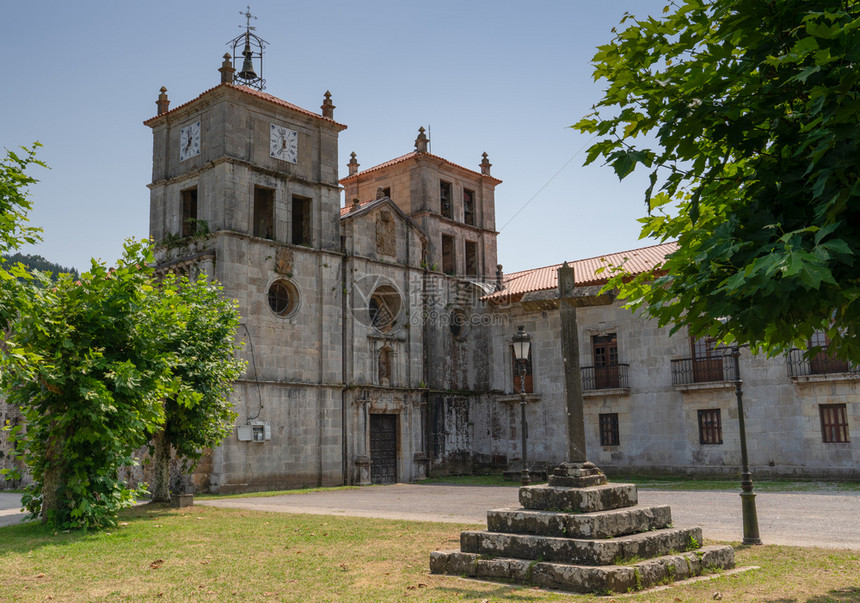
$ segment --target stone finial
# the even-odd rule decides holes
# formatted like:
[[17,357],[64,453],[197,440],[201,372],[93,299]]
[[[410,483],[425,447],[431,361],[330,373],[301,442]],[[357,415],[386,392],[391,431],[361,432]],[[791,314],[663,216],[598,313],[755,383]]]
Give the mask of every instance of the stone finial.
[[347,164],[349,172],[349,176],[356,174],[360,165],[357,161],[355,152],[350,153],[350,160],[348,164]]
[[488,155],[485,151],[482,155],[482,160],[480,166],[482,175],[491,175],[490,169],[492,165],[488,159]]
[[232,84],[234,81],[234,77],[235,69],[232,65],[231,55],[228,53],[224,53],[222,65],[218,70],[221,74],[221,84]]
[[361,204],[359,198],[354,198],[352,202],[352,206],[349,211],[355,211],[359,209]]
[[428,144],[429,140],[425,133],[425,129],[422,127],[420,127],[418,136],[415,141],[415,151],[423,153],[428,151]]
[[497,264],[496,269],[496,291],[500,291],[504,289],[503,282],[503,267],[501,264]]
[[170,101],[169,100],[166,93],[167,91],[166,87],[162,86],[160,90],[160,93],[156,102],[157,106],[157,114],[160,115],[168,111]]
[[381,199],[385,197],[385,192],[383,187],[379,186],[377,189],[376,195],[376,199]]
[[331,100],[331,93],[327,90],[324,95],[324,100],[322,106],[321,104],[322,115],[324,118],[333,119],[333,112],[335,108]]

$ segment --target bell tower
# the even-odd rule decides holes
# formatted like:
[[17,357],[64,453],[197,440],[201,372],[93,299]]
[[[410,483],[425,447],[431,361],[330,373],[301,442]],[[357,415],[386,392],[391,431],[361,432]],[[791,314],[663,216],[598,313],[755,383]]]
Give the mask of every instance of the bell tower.
[[[239,429],[212,454],[209,489],[223,492],[318,483],[326,485],[342,483],[340,428],[328,417],[341,417],[342,368],[339,331],[342,303],[338,134],[347,127],[335,121],[329,92],[324,96],[321,114],[264,92],[263,55],[267,43],[254,32],[248,10],[243,33],[230,41],[219,70],[219,83],[194,98],[171,109],[166,88],[162,87],[157,102],[157,114],[144,122],[153,132],[153,163],[150,187],[150,237],[155,241],[159,269],[209,274],[223,285],[224,295],[237,300],[242,318],[248,374],[235,383],[233,399]],[[304,409],[298,420],[296,408]]]
[[[265,80],[263,76],[263,51],[268,43],[252,32],[257,28],[251,26],[251,19],[258,19],[250,13],[250,6],[243,12],[239,13],[246,18],[245,32],[233,39],[228,44],[232,49],[232,64],[234,71],[241,62],[241,66],[235,76],[242,84],[259,90],[265,90]],[[241,52],[237,51],[241,47]]]

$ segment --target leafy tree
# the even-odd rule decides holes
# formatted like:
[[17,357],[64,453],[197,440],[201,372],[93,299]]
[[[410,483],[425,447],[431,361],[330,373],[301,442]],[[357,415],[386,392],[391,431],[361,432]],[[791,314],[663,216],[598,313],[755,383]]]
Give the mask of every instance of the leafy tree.
[[170,314],[152,315],[155,292],[146,263],[146,248],[141,242],[129,242],[116,268],[109,269],[95,261],[78,282],[66,273],[53,283],[46,273],[37,273],[38,286],[32,286],[13,323],[9,344],[11,362],[2,378],[8,402],[21,408],[27,429],[15,428],[12,434],[35,481],[22,500],[31,514],[61,527],[93,527],[111,524],[118,509],[133,503],[133,492],[118,480],[118,468],[134,463],[133,451],[147,443],[149,436],[165,421],[161,398],[178,393],[180,384],[172,377],[170,358],[155,345],[142,318],[171,320]]
[[860,246],[860,88],[860,3],[855,0],[673,0],[660,18],[635,19],[594,55],[595,78],[608,84],[593,113],[573,126],[599,138],[590,148],[586,164],[603,157],[622,179],[639,166],[650,169],[650,184],[644,195],[649,214],[642,219],[642,236],[678,241],[679,247],[657,271],[631,280],[620,273],[610,281],[632,305],[676,330],[686,326],[695,336],[706,334],[778,355],[790,347],[802,347],[817,328],[827,330],[831,350],[844,359],[860,362],[857,250]]
[[38,181],[26,173],[27,167],[31,165],[47,166],[35,158],[35,151],[42,145],[36,142],[29,149],[22,147],[23,155],[6,149],[6,156],[0,163],[0,253],[18,249],[23,243],[33,243],[38,242],[40,229],[26,225],[28,212],[33,206],[26,193],[26,188]]
[[[36,481],[22,499],[31,515],[61,527],[94,527],[113,524],[117,510],[132,503],[135,493],[117,478],[119,467],[135,464],[134,451],[153,439],[157,452],[171,446],[193,463],[203,447],[216,445],[229,432],[234,416],[228,407],[231,385],[245,365],[234,358],[234,336],[239,317],[234,302],[220,298],[220,287],[200,279],[193,281],[172,277],[153,281],[153,254],[147,242],[126,241],[123,257],[113,269],[93,260],[90,271],[78,277],[77,272],[58,274],[31,272],[20,262],[6,269],[9,260],[0,258],[0,392],[21,409],[27,427],[16,426],[7,431]],[[30,164],[44,165],[34,158],[38,142],[21,157],[9,151],[0,166],[0,254],[39,240],[39,230],[23,224],[31,206],[25,188],[36,181],[24,172]],[[23,259],[17,253],[10,261]]]
[[232,417],[228,401],[231,382],[243,366],[234,359],[232,338],[238,318],[234,304],[218,297],[219,288],[202,280],[173,279],[157,282],[152,279],[152,255],[147,243],[129,241],[115,269],[96,262],[77,281],[65,273],[52,283],[48,274],[39,272],[14,321],[8,342],[10,364],[2,378],[9,402],[21,407],[27,427],[12,432],[35,481],[23,498],[30,513],[62,527],[96,527],[113,524],[117,510],[132,503],[136,493],[118,479],[118,469],[135,463],[134,452],[155,437],[174,445],[180,453],[193,458],[200,455],[195,447],[216,445],[228,431]]
[[[23,154],[20,155],[7,149],[5,158],[0,163],[0,254],[17,249],[23,244],[40,241],[40,229],[26,225],[28,211],[33,207],[26,190],[29,185],[36,183],[36,179],[26,173],[27,168],[32,165],[47,166],[35,157],[36,149],[41,146],[37,141],[28,149],[22,147]],[[28,275],[21,265],[6,266],[4,259],[0,255],[0,368],[2,368],[5,347],[3,332],[7,327],[9,321],[17,312],[18,301],[24,293],[17,282],[27,280]]]
[[209,283],[203,275],[195,280],[170,276],[160,283],[161,303],[174,318],[171,322],[149,321],[156,327],[154,337],[163,351],[174,354],[171,366],[174,377],[178,378],[188,395],[168,397],[164,403],[165,422],[152,438],[152,446],[155,478],[151,488],[153,501],[169,499],[169,463],[172,448],[183,461],[184,469],[190,470],[206,448],[215,446],[232,431],[236,414],[230,408],[229,398],[233,383],[244,371],[245,363],[235,358],[234,338],[239,322],[239,317],[234,301],[222,299],[220,286]]

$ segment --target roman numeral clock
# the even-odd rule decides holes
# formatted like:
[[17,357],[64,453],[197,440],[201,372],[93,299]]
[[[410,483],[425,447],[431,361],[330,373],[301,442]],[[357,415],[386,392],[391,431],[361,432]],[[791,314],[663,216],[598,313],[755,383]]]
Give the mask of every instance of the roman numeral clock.
[[271,123],[270,134],[270,156],[285,161],[295,164],[297,163],[297,148],[298,144],[297,132],[288,128]]
[[179,157],[180,161],[184,161],[189,158],[200,154],[200,120],[180,130],[180,136]]

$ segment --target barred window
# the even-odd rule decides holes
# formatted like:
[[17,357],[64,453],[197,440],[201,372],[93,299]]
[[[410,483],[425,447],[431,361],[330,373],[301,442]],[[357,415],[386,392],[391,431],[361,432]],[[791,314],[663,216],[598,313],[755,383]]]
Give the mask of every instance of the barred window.
[[721,411],[719,409],[698,410],[699,439],[701,445],[715,445],[722,444]]
[[618,413],[599,414],[600,441],[602,446],[615,446],[619,445],[620,437],[619,439],[618,417]]
[[849,442],[849,434],[846,408],[846,404],[827,404],[819,406],[822,432],[823,443],[844,443]]

